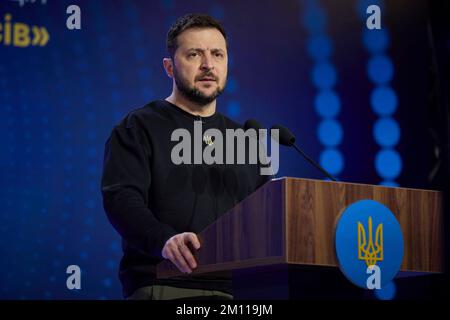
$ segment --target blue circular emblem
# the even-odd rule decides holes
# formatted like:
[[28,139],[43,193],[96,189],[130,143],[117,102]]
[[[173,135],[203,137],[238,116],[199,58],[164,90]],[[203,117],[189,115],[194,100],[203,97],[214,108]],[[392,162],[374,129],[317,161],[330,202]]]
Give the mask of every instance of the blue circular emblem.
[[403,259],[404,249],[403,235],[399,224],[392,212],[385,206],[377,201],[369,200],[362,200],[354,203],[347,207],[340,217],[337,223],[335,233],[335,246],[336,254],[340,269],[351,282],[360,287],[367,289],[379,289],[379,287],[372,287],[378,285],[382,287],[390,282],[396,275],[400,268]]

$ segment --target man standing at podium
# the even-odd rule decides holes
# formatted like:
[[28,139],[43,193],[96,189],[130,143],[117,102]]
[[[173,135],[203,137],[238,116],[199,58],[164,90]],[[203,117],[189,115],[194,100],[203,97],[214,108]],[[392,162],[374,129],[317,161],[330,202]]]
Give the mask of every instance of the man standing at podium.
[[[226,83],[228,58],[226,34],[220,23],[208,16],[191,14],[179,18],[170,29],[167,36],[168,57],[163,60],[164,69],[172,82],[172,93],[167,99],[154,101],[139,109],[130,112],[113,130],[106,144],[102,182],[102,192],[105,211],[111,223],[122,237],[124,254],[120,264],[119,276],[122,283],[124,296],[129,299],[162,299],[211,298],[232,299],[231,279],[189,275],[197,266],[193,253],[201,247],[197,234],[268,180],[268,176],[261,176],[259,165],[241,164],[173,164],[172,150],[176,143],[170,139],[176,129],[185,129],[194,137],[194,122],[201,123],[203,132],[211,127],[220,130],[225,137],[225,130],[242,128],[239,124],[224,116],[216,110],[216,98],[223,92]],[[164,259],[170,259],[185,276],[168,279],[156,279],[156,265]],[[203,136],[202,148],[213,143],[209,137]]]

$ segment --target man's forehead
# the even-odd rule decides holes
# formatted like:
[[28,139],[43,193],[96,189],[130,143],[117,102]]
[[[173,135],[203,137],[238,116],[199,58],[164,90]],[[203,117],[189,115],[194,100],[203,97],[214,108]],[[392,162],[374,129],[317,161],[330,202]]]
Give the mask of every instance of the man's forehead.
[[226,43],[225,39],[219,30],[212,28],[193,28],[185,31],[181,33],[178,37],[178,46],[186,49],[190,49],[192,48],[208,50],[218,49],[222,49],[226,50]]

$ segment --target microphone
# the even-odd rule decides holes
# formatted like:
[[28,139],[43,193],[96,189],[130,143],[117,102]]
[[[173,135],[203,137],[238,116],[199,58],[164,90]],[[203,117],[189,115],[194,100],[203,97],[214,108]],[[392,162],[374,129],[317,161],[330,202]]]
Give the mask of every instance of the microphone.
[[256,138],[259,139],[264,137],[264,135],[263,135],[260,137],[259,138],[260,129],[264,129],[258,121],[254,119],[250,119],[246,121],[244,125],[244,130],[246,131],[249,129],[254,129],[256,132]]
[[254,129],[258,131],[259,129],[263,129],[263,128],[259,122],[257,120],[253,119],[250,119],[246,121],[244,125],[244,129],[246,130],[250,129]]
[[282,145],[290,147],[294,147],[294,149],[298,152],[311,164],[319,170],[326,176],[333,181],[337,181],[337,179],[330,174],[323,168],[307,155],[295,144],[295,136],[291,133],[289,129],[280,125],[275,125],[270,129],[278,129],[279,131],[279,143]]

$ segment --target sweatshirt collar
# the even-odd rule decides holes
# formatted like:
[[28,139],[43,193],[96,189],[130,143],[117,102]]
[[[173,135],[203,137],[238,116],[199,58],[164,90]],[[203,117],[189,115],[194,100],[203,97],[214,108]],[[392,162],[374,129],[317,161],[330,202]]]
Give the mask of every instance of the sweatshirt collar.
[[176,112],[195,121],[199,121],[208,122],[215,120],[218,116],[219,115],[216,109],[215,113],[210,116],[205,116],[207,117],[192,114],[182,109],[176,105],[166,100],[160,100],[164,103],[170,108]]

